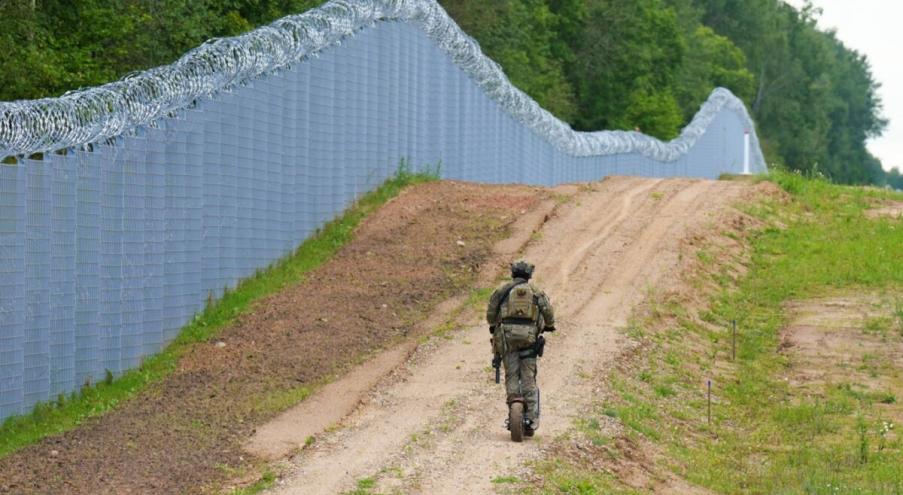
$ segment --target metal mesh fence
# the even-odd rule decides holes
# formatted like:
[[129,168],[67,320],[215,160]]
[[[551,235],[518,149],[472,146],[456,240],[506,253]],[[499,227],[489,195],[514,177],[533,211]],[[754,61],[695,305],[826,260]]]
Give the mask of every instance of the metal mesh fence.
[[[743,172],[745,132],[752,137],[750,171],[765,170],[755,135],[742,103],[725,90],[717,90],[679,140],[667,144],[636,133],[569,133],[570,144],[518,111],[524,102],[499,98],[491,79],[476,77],[472,67],[492,62],[464,60],[456,44],[473,42],[432,9],[430,16],[355,15],[357,24],[332,23],[322,29],[349,35],[338,48],[321,49],[336,38],[306,29],[305,36],[323,41],[317,56],[270,65],[264,75],[181,96],[178,107],[161,104],[122,127],[108,123],[77,132],[69,120],[65,131],[26,127],[36,121],[29,102],[0,103],[0,149],[16,154],[64,147],[64,152],[46,152],[40,161],[20,157],[18,165],[0,165],[0,418],[25,412],[35,404],[102,378],[107,370],[118,375],[168,343],[208,298],[283,256],[362,194],[392,176],[402,158],[415,165],[439,165],[442,177],[492,183],[513,182],[548,185],[597,179],[612,174],[713,177],[725,172]],[[410,3],[438,9],[432,0]],[[392,2],[341,2],[345,4],[396,4]],[[375,17],[384,21],[361,31]]]

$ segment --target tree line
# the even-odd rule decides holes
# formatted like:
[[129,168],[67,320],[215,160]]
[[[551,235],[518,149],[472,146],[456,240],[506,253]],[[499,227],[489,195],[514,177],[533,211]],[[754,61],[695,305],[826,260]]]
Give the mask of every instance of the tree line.
[[891,185],[903,189],[899,171],[884,172],[879,161],[866,150],[866,139],[880,135],[885,127],[875,81],[866,57],[843,45],[832,32],[820,31],[816,25],[818,11],[809,5],[800,11],[778,0],[440,0],[460,25],[480,42],[485,52],[501,64],[513,82],[551,111],[580,130],[635,129],[665,139],[675,137],[715,86],[725,86],[746,102],[754,118],[768,162],[804,172],[822,174],[842,183]]
[[[780,0],[439,0],[455,20],[502,66],[511,81],[577,130],[636,129],[667,140],[676,136],[715,86],[727,87],[747,103],[756,122],[767,160],[802,172],[821,173],[840,183],[903,185],[899,171],[884,172],[879,161],[866,150],[866,139],[879,135],[886,125],[867,58],[816,26],[817,10],[808,5],[799,11]],[[276,19],[321,4],[321,0],[0,0],[0,101],[58,95],[71,89],[105,83],[137,70],[168,63],[210,38],[238,34]]]

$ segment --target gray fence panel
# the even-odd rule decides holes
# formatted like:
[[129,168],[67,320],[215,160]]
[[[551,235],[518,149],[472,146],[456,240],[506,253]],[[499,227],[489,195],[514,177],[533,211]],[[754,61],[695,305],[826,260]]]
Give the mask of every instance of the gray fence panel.
[[23,400],[27,403],[34,403],[49,396],[50,330],[50,238],[51,191],[49,167],[45,163],[26,160],[26,199],[25,264],[25,318]]
[[76,295],[76,217],[77,207],[76,188],[77,184],[76,177],[77,163],[74,155],[68,155],[62,160],[64,164],[51,168],[51,196],[52,206],[50,231],[51,235],[50,254],[51,268],[50,283],[50,382],[49,393],[51,397],[67,392],[75,387],[75,359],[76,327],[75,323]]
[[[635,133],[572,134],[566,147],[554,124],[532,119],[527,99],[501,99],[506,81],[481,76],[467,67],[492,71],[455,32],[448,32],[461,46],[437,38],[436,25],[419,17],[399,18],[407,22],[386,20],[344,39],[341,45],[196,97],[178,108],[170,108],[127,130],[107,135],[91,126],[83,132],[92,142],[68,142],[63,152],[45,152],[42,160],[20,159],[17,165],[0,165],[0,418],[28,411],[34,404],[138,366],[143,358],[163,348],[211,297],[286,254],[367,191],[389,178],[403,158],[416,169],[441,164],[442,177],[491,183],[556,184],[597,179],[613,174],[710,177],[743,170],[743,132],[754,131],[748,118],[721,90],[703,110],[704,132],[692,125],[677,144],[694,141],[684,152],[662,151],[661,143]],[[25,131],[6,141],[3,133],[24,121],[11,117],[22,103],[0,107],[0,126],[0,149],[15,149],[7,143],[44,142],[62,134],[51,132],[43,138]],[[764,170],[757,144],[753,139],[753,173]],[[618,152],[587,152],[608,147]]]
[[0,167],[0,415],[5,416],[20,413],[23,401],[23,384],[25,364],[24,351],[26,317],[25,280],[25,188],[26,184],[24,167]]

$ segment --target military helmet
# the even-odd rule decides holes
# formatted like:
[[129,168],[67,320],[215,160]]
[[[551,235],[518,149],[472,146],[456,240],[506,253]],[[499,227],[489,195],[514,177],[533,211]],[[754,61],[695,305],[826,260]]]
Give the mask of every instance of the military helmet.
[[534,265],[523,260],[519,260],[511,264],[511,272],[512,278],[519,278],[530,279],[534,271]]

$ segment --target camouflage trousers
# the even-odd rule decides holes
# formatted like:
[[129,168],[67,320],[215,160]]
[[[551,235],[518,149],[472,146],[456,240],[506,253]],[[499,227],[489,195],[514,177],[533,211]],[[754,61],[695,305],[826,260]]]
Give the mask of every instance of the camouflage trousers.
[[507,352],[504,358],[506,391],[509,404],[511,399],[519,396],[524,398],[526,405],[526,418],[531,421],[538,427],[540,412],[539,392],[536,381],[537,371],[537,357],[521,358],[517,351]]

